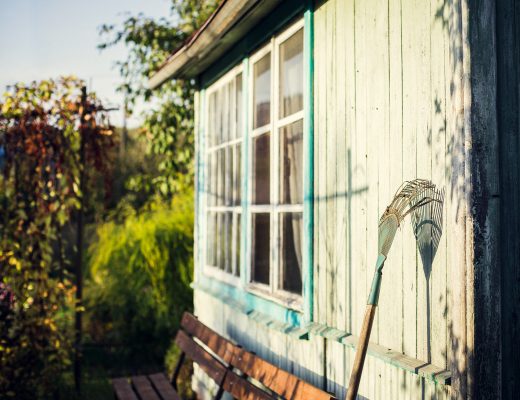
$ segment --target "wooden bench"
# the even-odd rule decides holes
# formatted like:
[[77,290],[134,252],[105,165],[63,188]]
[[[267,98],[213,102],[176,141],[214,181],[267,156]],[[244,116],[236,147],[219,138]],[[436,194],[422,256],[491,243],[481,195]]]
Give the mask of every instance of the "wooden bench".
[[181,400],[177,392],[177,381],[182,367],[186,359],[190,359],[200,367],[216,384],[218,389],[214,399],[219,400],[226,391],[235,399],[258,400],[284,399],[291,400],[334,400],[334,396],[316,387],[288,372],[279,368],[221,336],[200,322],[192,314],[184,313],[180,328],[175,340],[182,352],[170,383],[164,374],[157,374],[127,378],[117,378],[112,381],[116,398],[120,400]]

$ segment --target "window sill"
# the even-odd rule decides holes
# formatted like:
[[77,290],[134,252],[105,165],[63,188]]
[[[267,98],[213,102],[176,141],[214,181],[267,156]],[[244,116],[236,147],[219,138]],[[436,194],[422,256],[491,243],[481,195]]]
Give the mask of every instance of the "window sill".
[[271,292],[268,286],[254,283],[250,283],[247,287],[247,291],[255,295],[276,303],[286,308],[299,312],[303,312],[303,301],[302,297],[288,292],[280,291],[275,292]]
[[208,277],[216,279],[230,285],[236,286],[240,286],[241,282],[239,277],[215,267],[214,266],[206,265],[203,270],[203,274]]

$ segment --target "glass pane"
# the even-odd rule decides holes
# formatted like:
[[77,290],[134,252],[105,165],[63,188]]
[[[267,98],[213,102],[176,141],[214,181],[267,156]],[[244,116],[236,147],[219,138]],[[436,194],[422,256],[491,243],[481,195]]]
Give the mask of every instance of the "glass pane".
[[233,200],[234,198],[233,205],[237,206],[241,204],[241,161],[242,163],[241,156],[241,144],[239,144],[234,147],[235,161],[235,167],[233,173],[234,178],[233,191]]
[[254,106],[253,115],[253,124],[254,128],[260,127],[270,123],[270,113],[271,91],[271,55],[269,53],[254,64],[254,77],[253,102]]
[[243,101],[242,96],[242,74],[239,74],[236,78],[236,130],[235,130],[237,138],[242,137],[243,128],[242,104]]
[[303,29],[296,33],[280,45],[280,83],[279,87],[280,93],[280,117],[282,118],[292,114],[303,109]]
[[217,261],[216,265],[219,269],[224,270],[225,264],[225,243],[226,235],[224,234],[225,230],[225,213],[217,213],[217,228],[216,232],[217,250]]
[[235,221],[236,227],[235,231],[236,233],[235,242],[235,268],[234,272],[236,276],[240,276],[240,272],[241,250],[241,215],[242,214],[239,213],[235,214]]
[[270,250],[269,252],[270,244],[269,238],[270,236],[270,214],[266,213],[252,213],[252,220],[253,243],[252,248],[252,281],[262,283],[269,284],[270,280]]
[[215,137],[216,119],[215,121],[216,115],[215,109],[216,107],[216,93],[214,92],[210,95],[209,99],[208,122],[208,146],[210,147],[215,145]]
[[215,103],[215,145],[219,145],[222,141],[221,134],[222,136],[221,130],[222,132],[222,89],[220,89],[216,92]]
[[212,152],[208,154],[207,182],[207,204],[210,206],[214,206],[216,197],[216,153]]
[[227,206],[231,205],[232,201],[232,178],[233,166],[232,151],[230,147],[226,147],[223,151],[225,155],[225,194],[224,192],[225,198],[225,205]]
[[224,240],[224,260],[225,268],[224,268],[226,272],[231,273],[232,263],[232,239],[233,241],[232,232],[232,212],[227,212],[223,214],[225,219]]
[[280,202],[283,204],[301,204],[303,201],[303,121],[301,120],[280,129],[280,161],[279,190]]
[[229,141],[230,132],[231,128],[230,123],[230,113],[231,109],[230,102],[230,96],[231,84],[229,83],[222,87],[223,93],[223,114],[222,119],[223,123],[222,128],[222,143]]
[[223,199],[225,180],[224,181],[225,165],[225,154],[223,150],[216,150],[217,160],[217,171],[216,176],[217,174],[216,185],[216,205],[223,205]]
[[270,200],[270,133],[253,138],[253,204],[269,204]]
[[301,272],[302,260],[302,230],[303,226],[301,213],[282,213],[280,216],[280,233],[281,245],[280,254],[281,266],[280,289],[301,295],[302,289],[302,276]]
[[207,258],[206,262],[208,265],[217,266],[216,251],[217,242],[216,240],[217,236],[216,215],[215,213],[208,213],[207,216]]

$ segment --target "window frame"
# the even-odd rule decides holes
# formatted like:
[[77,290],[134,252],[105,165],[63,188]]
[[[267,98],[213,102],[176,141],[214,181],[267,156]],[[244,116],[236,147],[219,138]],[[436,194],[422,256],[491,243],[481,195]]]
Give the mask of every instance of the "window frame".
[[[247,79],[248,89],[248,127],[247,132],[249,143],[247,154],[248,171],[247,180],[252,183],[254,179],[253,162],[253,139],[266,133],[270,132],[270,204],[261,205],[253,204],[253,185],[248,185],[247,199],[248,207],[245,217],[248,221],[247,237],[251,239],[247,243],[250,248],[253,238],[252,223],[253,213],[269,213],[270,219],[270,237],[269,252],[270,274],[269,285],[252,281],[253,258],[251,248],[247,252],[247,274],[246,289],[250,292],[278,303],[288,308],[304,312],[305,291],[304,284],[306,266],[303,260],[301,266],[302,294],[297,294],[279,288],[280,278],[282,270],[280,257],[281,249],[279,245],[281,239],[279,231],[281,213],[300,213],[302,217],[302,251],[304,250],[305,220],[305,188],[302,184],[302,204],[279,204],[279,151],[280,130],[296,122],[301,121],[303,125],[302,160],[302,175],[308,166],[305,157],[305,119],[306,113],[305,94],[307,82],[305,78],[305,20],[301,18],[273,37],[263,46],[251,55],[248,62],[249,75]],[[302,29],[303,84],[303,102],[302,109],[288,116],[280,118],[279,100],[280,96],[279,88],[280,66],[280,47],[283,43]],[[270,123],[254,129],[254,64],[271,52],[270,68],[271,72]]]
[[[235,127],[233,138],[224,143],[210,146],[208,142],[210,121],[210,96],[241,74],[242,76],[242,121],[245,117],[244,106],[244,85],[247,85],[247,78],[244,73],[244,68],[241,62],[222,76],[212,84],[206,88],[205,95],[207,107],[203,116],[204,124],[206,131],[204,132],[206,145],[203,151],[204,164],[207,166],[204,169],[204,174],[206,178],[204,184],[205,190],[201,200],[203,207],[202,223],[204,235],[204,245],[202,249],[202,256],[203,274],[211,278],[214,278],[237,287],[241,284],[241,276],[243,272],[242,264],[245,256],[242,251],[242,236],[243,225],[242,221],[245,216],[243,185],[244,175],[244,148],[245,134],[242,126],[237,123]],[[208,174],[210,176],[209,168],[208,155],[212,152],[216,152],[222,149],[231,148],[240,144],[241,155],[240,162],[241,179],[238,183],[241,191],[241,200],[239,204],[231,205],[208,205],[209,195],[207,187],[210,181]],[[231,245],[232,261],[232,268],[231,272],[226,271],[208,263],[208,247],[209,243],[208,238],[207,220],[210,213],[218,213],[230,212],[232,215],[232,238],[236,238]],[[233,166],[231,174],[233,175],[237,164],[237,157],[233,155]],[[240,262],[236,261],[237,249],[240,249]],[[240,222],[235,223],[235,214],[240,214]],[[232,115],[236,118],[237,115],[235,102],[235,110]],[[237,235],[238,225],[240,225],[240,235]],[[235,274],[236,270],[240,271],[240,277]],[[236,87],[234,92],[236,95]],[[232,182],[228,185],[232,186]]]

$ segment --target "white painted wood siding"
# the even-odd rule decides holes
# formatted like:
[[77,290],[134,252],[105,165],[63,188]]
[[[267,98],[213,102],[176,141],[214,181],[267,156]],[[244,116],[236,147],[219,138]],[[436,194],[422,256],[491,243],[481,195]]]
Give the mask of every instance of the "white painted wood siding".
[[[315,105],[314,116],[315,176],[314,230],[314,322],[355,335],[359,333],[377,254],[377,233],[378,219],[402,182],[416,178],[430,179],[445,192],[442,237],[431,266],[424,266],[417,248],[410,220],[406,220],[397,234],[384,269],[379,307],[371,337],[372,342],[441,368],[449,368],[462,363],[452,360],[454,352],[462,352],[463,342],[457,342],[464,334],[464,270],[465,242],[463,222],[465,217],[463,164],[464,130],[460,56],[459,3],[440,0],[330,0],[317,7],[314,15]],[[299,340],[268,328],[201,290],[195,289],[195,312],[202,322],[269,360],[343,398],[355,355],[351,347],[325,337],[312,335],[309,340]],[[452,390],[368,354],[360,387],[360,399],[442,399],[450,397]],[[197,371],[194,385],[202,388],[209,384],[203,374]],[[459,165],[457,175],[452,174],[452,165]]]
[[[448,102],[450,77],[449,60],[449,34],[444,24],[442,0],[423,1],[330,0],[315,11],[315,236],[315,321],[356,335],[361,326],[377,253],[377,221],[402,181],[417,178],[431,179],[439,188],[445,189],[450,179]],[[448,294],[447,277],[450,273],[447,255],[450,246],[455,246],[450,232],[444,228],[439,246],[431,265],[424,265],[416,245],[411,223],[407,218],[396,237],[385,266],[379,307],[371,338],[373,342],[440,367],[447,367],[448,318]],[[445,197],[443,222],[451,199]]]

